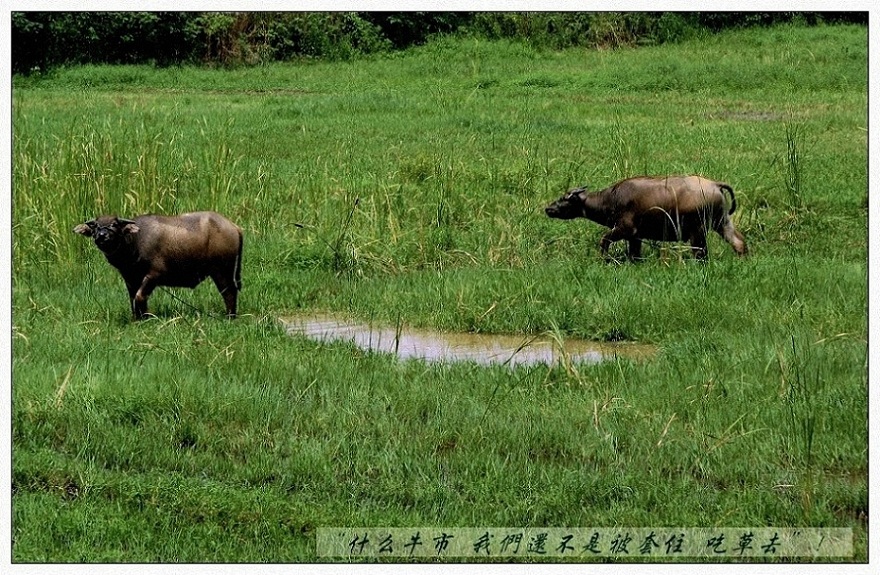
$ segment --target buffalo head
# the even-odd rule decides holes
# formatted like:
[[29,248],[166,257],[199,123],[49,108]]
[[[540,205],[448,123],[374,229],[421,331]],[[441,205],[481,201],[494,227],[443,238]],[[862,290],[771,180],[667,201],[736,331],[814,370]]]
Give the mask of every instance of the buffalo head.
[[559,199],[545,207],[545,212],[548,217],[566,220],[584,216],[584,206],[583,197],[586,193],[586,188],[576,188],[569,191]]
[[93,238],[97,247],[104,253],[112,253],[118,249],[123,242],[126,234],[136,233],[140,230],[133,220],[120,219],[115,216],[102,216],[102,217],[86,222],[75,227],[73,231],[80,234]]

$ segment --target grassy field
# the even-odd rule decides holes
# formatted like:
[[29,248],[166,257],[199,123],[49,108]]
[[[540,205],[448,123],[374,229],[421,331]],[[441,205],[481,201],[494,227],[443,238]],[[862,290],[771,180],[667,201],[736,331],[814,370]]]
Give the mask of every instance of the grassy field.
[[[659,526],[851,527],[856,561],[867,560],[867,28],[858,27],[783,28],[732,32],[676,46],[600,51],[536,51],[518,44],[444,38],[405,53],[348,63],[283,65],[225,70],[134,67],[75,67],[13,82],[13,560],[17,562],[314,562],[316,529],[322,527]],[[717,235],[710,238],[710,262],[698,263],[676,245],[647,245],[643,264],[604,265],[598,255],[599,225],[546,219],[541,208],[574,184],[602,188],[619,178],[641,174],[699,173],[732,184],[740,205],[733,219],[747,239],[752,256],[740,260]],[[70,230],[101,213],[170,213],[199,209],[220,210],[246,230],[240,319],[226,322],[220,297],[209,281],[195,290],[157,290],[150,302],[155,318],[132,323],[122,280],[90,242]],[[287,335],[277,317],[303,310],[337,312],[380,323],[455,331],[633,340],[658,346],[651,361],[518,368],[426,364]]]

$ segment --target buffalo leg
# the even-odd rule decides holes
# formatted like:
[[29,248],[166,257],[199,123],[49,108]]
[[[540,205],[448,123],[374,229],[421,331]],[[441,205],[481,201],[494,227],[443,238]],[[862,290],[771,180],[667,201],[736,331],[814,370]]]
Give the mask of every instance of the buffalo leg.
[[137,293],[139,286],[138,284],[126,281],[126,286],[129,298],[130,309],[134,317],[137,318],[137,315],[135,303],[135,297]]
[[641,260],[641,253],[642,243],[641,239],[637,238],[630,238],[628,241],[628,256],[631,261],[637,261]]
[[690,239],[690,241],[694,255],[697,259],[702,260],[707,259],[708,253],[708,249],[705,231],[701,228],[700,230],[694,231]]
[[620,225],[616,225],[607,233],[601,238],[600,245],[601,253],[606,262],[610,262],[612,260],[608,255],[608,251],[611,243],[624,239],[635,239],[631,229]]
[[226,308],[227,316],[231,319],[236,317],[237,313],[237,295],[238,291],[234,278],[228,278],[222,274],[216,274],[211,276],[217,288],[224,300]]
[[148,274],[143,280],[136,292],[133,299],[133,310],[135,319],[142,319],[147,313],[147,302],[149,297],[157,284],[154,277]]
[[608,254],[609,247],[612,241],[610,238],[610,233],[603,235],[600,241],[600,251],[602,256],[607,260],[608,258],[607,254]]

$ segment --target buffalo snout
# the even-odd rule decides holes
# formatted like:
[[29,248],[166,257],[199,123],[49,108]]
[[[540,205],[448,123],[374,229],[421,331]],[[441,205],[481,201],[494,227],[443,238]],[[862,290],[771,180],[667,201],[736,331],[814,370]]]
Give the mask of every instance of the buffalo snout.
[[558,217],[560,212],[559,207],[555,201],[554,203],[549,205],[544,208],[545,214],[549,217],[554,218]]
[[107,245],[114,241],[116,237],[116,235],[110,228],[104,227],[102,228],[98,228],[94,234],[94,238],[95,242],[99,247]]

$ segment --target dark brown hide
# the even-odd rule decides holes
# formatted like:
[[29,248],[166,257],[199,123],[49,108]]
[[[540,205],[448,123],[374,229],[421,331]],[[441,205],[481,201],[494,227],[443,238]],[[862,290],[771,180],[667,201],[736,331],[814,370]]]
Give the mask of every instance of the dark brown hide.
[[[735,228],[729,216],[735,211],[736,202],[733,190],[728,184],[696,176],[677,177],[637,177],[623,180],[599,192],[591,193],[583,188],[574,189],[544,209],[550,218],[568,219],[583,217],[610,228],[600,242],[601,252],[606,258],[610,244],[615,241],[627,240],[630,260],[640,258],[642,239],[661,241],[689,241],[696,257],[702,259],[707,257],[706,233],[710,229],[715,230],[741,256],[748,254],[744,238]],[[724,192],[730,193],[730,210],[725,209]]]
[[147,300],[156,286],[185,287],[194,288],[206,278],[211,277],[224,300],[228,317],[235,317],[237,312],[237,294],[241,287],[241,262],[243,239],[241,228],[216,212],[196,212],[172,216],[142,215],[130,220],[120,219],[113,215],[103,216],[74,227],[74,232],[94,238],[95,243],[109,261],[121,274],[127,287],[134,317],[138,319],[147,314]]

